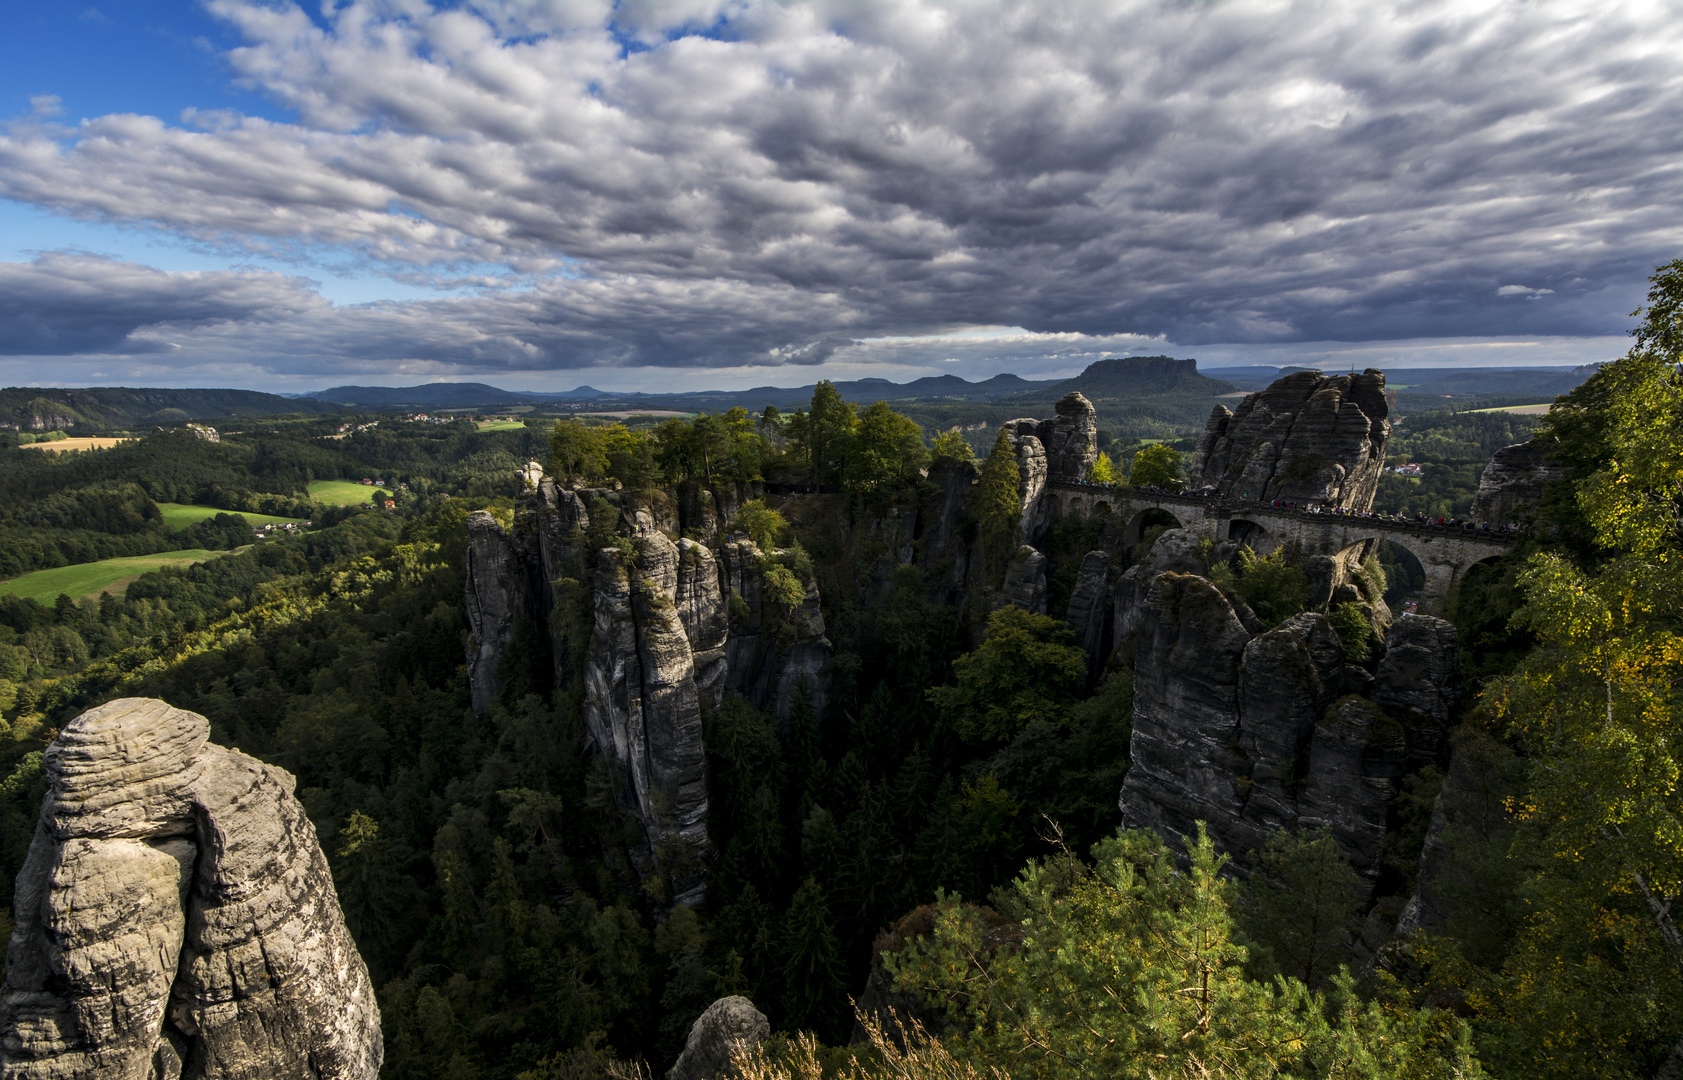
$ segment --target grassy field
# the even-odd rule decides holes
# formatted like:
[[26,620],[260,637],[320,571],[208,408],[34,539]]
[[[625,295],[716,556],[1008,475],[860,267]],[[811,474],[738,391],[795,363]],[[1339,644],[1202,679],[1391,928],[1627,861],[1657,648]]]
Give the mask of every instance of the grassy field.
[[1533,405],[1499,407],[1475,410],[1469,410],[1475,413],[1508,413],[1522,415],[1543,415],[1548,413],[1552,407],[1552,404],[1537,404]]
[[369,486],[347,481],[318,481],[308,484],[308,495],[319,502],[331,505],[359,505],[370,502],[376,491],[389,490],[383,486]]
[[298,523],[301,519],[246,512],[229,511],[211,507],[172,503],[159,503],[159,508],[166,524],[178,529],[187,527],[213,517],[219,513],[236,513],[253,526],[268,524]]
[[38,450],[55,453],[59,452],[109,448],[129,439],[108,437],[74,437],[60,440],[24,444],[20,449]]
[[128,584],[143,574],[167,566],[184,566],[222,556],[229,552],[198,549],[188,549],[140,556],[122,557],[32,572],[0,583],[0,592],[33,599],[50,606],[61,593],[77,599],[105,592],[121,593]]
[[525,422],[506,420],[498,421],[482,421],[477,424],[478,430],[484,431],[524,430],[526,426]]

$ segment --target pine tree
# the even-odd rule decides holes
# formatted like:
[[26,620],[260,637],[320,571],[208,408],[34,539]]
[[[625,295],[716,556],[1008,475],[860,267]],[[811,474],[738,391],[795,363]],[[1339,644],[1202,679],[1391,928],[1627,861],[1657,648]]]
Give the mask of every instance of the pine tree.
[[1242,927],[1252,946],[1249,968],[1254,977],[1266,979],[1276,974],[1290,975],[1315,988],[1325,982],[1348,956],[1348,944],[1360,905],[1359,878],[1340,854],[1335,840],[1325,834],[1279,832],[1272,834],[1256,857],[1255,872],[1246,884],[1239,906]]
[[833,929],[833,922],[817,878],[809,876],[795,894],[785,920],[783,977],[785,1022],[789,1027],[815,1031],[828,1041],[837,1039],[847,1015],[839,950]]
[[985,571],[990,581],[1000,579],[1015,548],[1023,509],[1016,451],[1002,428],[983,465],[980,475],[978,508],[981,547]]
[[818,742],[817,718],[813,708],[807,679],[803,674],[798,680],[786,722],[784,754],[786,785],[786,805],[791,821],[800,822],[810,810],[810,804],[818,795],[813,788],[815,769],[820,760]]

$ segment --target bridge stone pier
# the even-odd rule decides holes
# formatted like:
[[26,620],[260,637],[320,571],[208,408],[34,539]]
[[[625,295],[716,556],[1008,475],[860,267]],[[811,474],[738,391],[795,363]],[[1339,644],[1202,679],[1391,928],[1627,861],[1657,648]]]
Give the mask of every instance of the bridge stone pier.
[[1399,545],[1417,557],[1426,575],[1420,611],[1439,614],[1452,589],[1462,580],[1473,565],[1503,556],[1519,539],[1512,533],[1420,524],[1405,520],[1311,511],[1236,500],[1069,481],[1051,481],[1043,496],[1053,517],[1102,513],[1116,515],[1123,521],[1123,543],[1138,543],[1152,510],[1169,515],[1185,529],[1219,542],[1230,540],[1244,543],[1262,555],[1294,542],[1304,554],[1329,556],[1346,563],[1359,562],[1384,539]]

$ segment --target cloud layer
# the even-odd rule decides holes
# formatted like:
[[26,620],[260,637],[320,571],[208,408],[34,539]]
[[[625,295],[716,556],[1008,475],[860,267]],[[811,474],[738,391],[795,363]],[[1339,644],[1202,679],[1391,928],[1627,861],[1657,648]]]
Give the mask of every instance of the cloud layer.
[[1519,334],[1598,335],[1621,332],[1654,264],[1677,256],[1683,230],[1683,20],[1674,4],[1504,3],[954,3],[476,3],[439,11],[418,0],[342,3],[323,21],[292,5],[210,0],[248,43],[227,57],[234,76],[295,112],[293,124],[225,114],[99,116],[68,126],[41,112],[0,133],[0,195],[72,216],[151,228],[239,254],[373,267],[397,277],[477,289],[472,296],[332,309],[298,279],[270,273],[171,274],[64,253],[0,267],[0,351],[10,355],[131,354],[160,350],[287,371],[410,363],[419,372],[531,371],[604,365],[717,367],[823,363],[852,340],[992,324],[1051,334],[1158,336],[1182,346]]

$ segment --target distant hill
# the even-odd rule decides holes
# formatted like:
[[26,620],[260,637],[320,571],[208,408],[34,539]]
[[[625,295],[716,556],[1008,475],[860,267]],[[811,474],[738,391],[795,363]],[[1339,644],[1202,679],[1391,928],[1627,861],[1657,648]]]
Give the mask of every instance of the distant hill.
[[[543,393],[505,390],[481,383],[434,383],[411,387],[344,386],[309,393],[308,397],[321,402],[372,409],[408,409],[494,408],[515,405],[562,405],[584,402],[605,408],[640,408],[691,411],[720,411],[739,406],[757,412],[769,404],[785,410],[801,407],[810,402],[816,383],[793,387],[762,386],[740,391],[709,390],[667,394],[639,392],[605,392],[583,385],[571,391]],[[985,402],[1052,384],[1056,381],[1029,381],[1012,374],[1001,374],[975,384],[954,375],[931,376],[900,384],[876,377],[834,383],[844,399],[865,405],[879,400],[900,401],[916,400]]]
[[526,396],[481,383],[440,382],[411,387],[341,386],[311,393],[309,397],[318,401],[339,405],[378,409],[403,408],[435,409],[496,407]]
[[255,391],[232,389],[169,389],[133,388],[46,389],[13,387],[0,390],[0,429],[27,431],[63,430],[89,433],[106,430],[129,430],[150,426],[295,413],[323,413],[332,408],[318,401],[293,399]]

